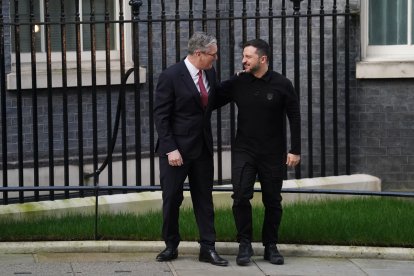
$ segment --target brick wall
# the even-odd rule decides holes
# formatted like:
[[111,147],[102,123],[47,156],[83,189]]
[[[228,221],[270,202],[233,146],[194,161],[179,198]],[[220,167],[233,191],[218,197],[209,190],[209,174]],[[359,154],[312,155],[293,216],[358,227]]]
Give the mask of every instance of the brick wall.
[[388,80],[358,80],[356,89],[352,91],[351,101],[352,105],[351,119],[352,171],[356,173],[361,172],[371,174],[381,178],[385,190],[414,190],[414,96],[412,92],[414,88],[414,81],[410,79],[398,79]]

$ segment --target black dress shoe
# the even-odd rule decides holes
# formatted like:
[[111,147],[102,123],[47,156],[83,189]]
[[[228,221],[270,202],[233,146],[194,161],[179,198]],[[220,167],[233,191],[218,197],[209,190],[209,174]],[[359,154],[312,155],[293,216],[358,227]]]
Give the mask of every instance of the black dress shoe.
[[166,247],[162,252],[157,255],[156,260],[160,262],[163,262],[172,260],[177,258],[178,256],[178,252],[177,248],[170,247]]
[[241,242],[239,245],[239,250],[238,254],[236,258],[236,263],[241,266],[247,265],[251,262],[251,258],[253,254],[253,250],[250,242]]
[[270,263],[278,265],[280,265],[284,264],[284,259],[282,255],[279,252],[275,244],[270,244],[272,245],[267,245],[265,246],[264,255],[264,259],[270,261]]
[[220,257],[216,251],[214,250],[216,249],[211,249],[201,248],[200,251],[199,257],[199,261],[203,262],[207,262],[218,266],[226,266],[228,265],[228,261]]

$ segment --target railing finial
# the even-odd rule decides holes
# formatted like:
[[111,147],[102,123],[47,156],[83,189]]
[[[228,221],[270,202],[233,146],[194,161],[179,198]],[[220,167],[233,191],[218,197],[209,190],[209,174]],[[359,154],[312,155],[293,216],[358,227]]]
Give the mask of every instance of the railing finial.
[[130,7],[131,5],[134,13],[138,13],[139,12],[139,8],[143,5],[143,1],[139,0],[130,0],[129,3]]
[[291,2],[293,2],[294,7],[292,8],[296,11],[299,11],[300,9],[300,2],[304,1],[302,0],[291,0]]

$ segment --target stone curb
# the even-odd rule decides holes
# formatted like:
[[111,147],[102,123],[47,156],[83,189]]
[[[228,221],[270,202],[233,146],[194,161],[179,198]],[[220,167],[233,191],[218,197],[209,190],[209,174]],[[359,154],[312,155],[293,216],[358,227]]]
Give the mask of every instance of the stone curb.
[[[45,253],[112,253],[130,253],[139,252],[158,253],[165,247],[164,242],[158,241],[52,241],[50,242],[0,242],[0,253],[5,254],[22,254]],[[284,256],[307,257],[346,258],[371,258],[382,259],[405,260],[414,261],[414,248],[378,247],[344,246],[314,245],[281,244],[277,246]],[[238,243],[232,242],[216,242],[216,248],[219,253],[225,255],[237,255],[238,249]],[[181,242],[179,248],[180,254],[189,254],[196,255],[199,251],[199,244],[196,242]],[[261,243],[252,243],[255,255],[263,255],[263,247]]]

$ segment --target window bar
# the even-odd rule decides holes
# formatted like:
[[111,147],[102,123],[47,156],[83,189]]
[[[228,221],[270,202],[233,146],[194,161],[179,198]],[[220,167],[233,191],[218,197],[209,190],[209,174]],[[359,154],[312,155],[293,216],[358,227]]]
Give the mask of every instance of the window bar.
[[[44,12],[45,12],[44,18],[45,22],[45,37],[46,41],[45,45],[47,64],[47,90],[48,112],[48,128],[49,162],[49,186],[52,187],[54,186],[54,144],[53,137],[54,133],[53,120],[53,101],[52,76],[52,72],[51,63],[52,65],[51,56],[51,29],[49,7],[49,0],[45,0]],[[54,201],[54,192],[52,189],[49,194],[49,199]]]
[[180,55],[180,21],[179,4],[179,0],[176,0],[175,3],[176,3],[175,12],[175,38],[176,56],[176,62],[179,62],[181,58]]
[[[92,126],[93,138],[92,136],[93,142],[93,172],[96,172],[98,169],[98,138],[97,134],[98,130],[97,121],[97,90],[96,81],[97,83],[96,76],[96,25],[95,20],[96,22],[95,11],[95,0],[90,0],[90,21],[91,53],[91,58],[92,88],[91,86],[92,92]],[[94,186],[97,186],[99,181],[99,174],[95,173],[93,175]]]
[[[15,22],[14,30],[15,34],[15,45],[16,67],[16,83],[17,91],[16,89],[17,111],[17,116],[18,138],[18,183],[19,187],[24,187],[23,172],[23,132],[22,109],[22,101],[21,78],[21,74],[20,41],[20,22],[18,4],[14,6],[15,10],[14,12],[15,16],[14,22]],[[24,202],[24,195],[23,191],[19,191],[19,202],[22,203]]]
[[247,40],[247,6],[246,8],[247,3],[245,2],[248,0],[243,0],[242,5],[242,41],[244,44]]
[[338,164],[338,119],[337,112],[338,114],[337,97],[337,2],[338,1],[334,0],[333,5],[333,9],[332,14],[333,12],[332,23],[332,37],[333,35],[332,44],[333,51],[332,56],[333,59],[332,64],[333,68],[332,69],[333,77],[332,75],[333,91],[333,143],[334,157],[333,155],[334,174],[336,177],[339,173]]
[[[111,71],[111,37],[110,18],[109,5],[108,1],[113,1],[111,0],[105,0],[105,52],[106,60],[105,58],[106,70],[106,108],[107,112],[106,116],[107,124],[107,150],[108,154],[107,158],[108,162],[107,169],[107,178],[108,186],[112,186],[113,184],[112,153],[113,155],[112,144],[112,104]],[[113,190],[108,190],[109,194],[113,194]]]
[[[221,185],[223,184],[222,167],[223,162],[222,161],[222,124],[221,120],[222,120],[221,108],[218,108],[216,112],[217,124],[217,133],[216,131],[217,139],[217,175],[218,179],[217,184]],[[220,1],[216,0],[216,18],[215,22],[216,26],[216,34],[218,49],[218,53],[220,54],[219,48],[221,44],[220,40],[221,34],[221,23],[219,19],[220,17]],[[221,80],[221,55],[219,55],[216,64],[216,68],[218,79],[217,81],[220,82]]]
[[[127,156],[126,125],[126,109],[125,94],[127,93],[122,93],[121,102],[121,121],[122,139],[121,137],[122,143],[122,186],[127,186]],[[125,76],[126,78],[125,69],[125,41],[124,18],[124,13],[123,0],[119,0],[119,5],[120,9],[119,14],[119,23],[120,45],[120,68],[121,80],[124,80],[121,84],[122,88],[126,92],[126,87]],[[126,193],[126,191],[123,192]]]
[[165,0],[161,0],[161,9],[162,7],[161,14],[161,29],[162,53],[162,68],[163,70],[167,68],[167,61],[166,42],[166,19],[165,4]]
[[194,20],[193,5],[193,1],[191,0],[189,0],[189,37],[191,37],[194,32],[194,22],[193,18]]
[[308,103],[308,138],[307,136],[308,142],[308,177],[311,178],[313,177],[313,127],[312,129],[313,122],[313,118],[312,97],[313,99],[312,92],[312,60],[312,5],[311,0],[308,0],[307,17],[307,73],[307,78],[308,94],[307,99]]
[[[0,11],[0,71],[1,87],[0,91],[1,95],[1,113],[2,135],[2,165],[3,187],[8,187],[8,168],[7,161],[8,163],[7,156],[7,128],[6,105],[6,83],[5,58],[4,41],[5,43],[4,30],[3,8],[1,8]],[[8,205],[8,193],[5,189],[3,192],[3,203]],[[4,7],[3,6],[2,0],[0,0],[0,7]]]
[[325,87],[324,83],[325,79],[325,70],[324,66],[325,62],[324,56],[325,56],[324,46],[325,48],[324,33],[325,28],[324,25],[324,4],[323,0],[321,0],[320,9],[320,43],[319,41],[320,47],[320,124],[320,128],[321,158],[321,176],[326,176],[326,167],[325,144]]
[[[67,54],[66,33],[66,25],[65,20],[66,22],[65,9],[65,0],[60,0],[61,10],[61,15],[60,19],[61,23],[61,40],[62,76],[62,93],[63,127],[63,139],[64,161],[63,159],[64,165],[64,186],[69,186],[69,154],[68,150],[69,146],[68,141],[69,138],[68,133],[68,114],[67,79],[67,59],[66,52]],[[69,191],[65,189],[65,198],[69,198]]]
[[[154,78],[153,74],[148,74],[149,111],[149,118],[150,152],[150,185],[155,185],[155,156],[154,151],[155,147],[154,143],[155,137],[154,118],[153,114],[154,104]],[[148,0],[148,23],[147,25],[148,39],[147,43],[148,47],[148,72],[154,72],[153,65],[153,30],[152,19],[151,0]],[[177,63],[179,59],[179,43],[177,50]],[[178,0],[176,0],[177,6],[177,14],[178,12]]]
[[[38,112],[37,89],[37,81],[36,74],[37,70],[36,55],[36,33],[35,29],[36,25],[36,21],[34,11],[34,1],[30,0],[30,18],[31,36],[30,41],[31,43],[30,48],[31,54],[32,86],[32,111],[33,133],[33,159],[34,181],[34,186],[37,187],[39,186],[39,163],[38,134]],[[39,201],[39,190],[34,192],[35,201]]]
[[206,4],[206,0],[203,0],[202,17],[202,28],[203,32],[207,32],[207,15]]
[[[256,15],[255,24],[255,30],[256,38],[260,38],[260,0],[256,0],[256,8],[255,17]],[[270,40],[269,43],[270,45]]]
[[[294,69],[294,82],[295,90],[297,94],[298,100],[300,103],[300,24],[299,26],[300,20],[300,2],[303,0],[293,0],[294,4],[294,10],[293,14],[294,18]],[[301,166],[299,163],[295,168],[295,176],[298,180],[299,179],[301,178]]]
[[[84,172],[83,165],[84,167],[83,150],[83,115],[82,106],[83,102],[82,95],[82,64],[81,51],[82,53],[81,44],[81,33],[80,10],[79,1],[75,1],[75,6],[76,12],[75,17],[76,47],[76,51],[77,73],[77,89],[78,111],[78,152],[79,158],[78,162],[79,176],[79,186],[84,186]],[[80,197],[84,197],[84,190],[79,190]]]
[[350,86],[349,88],[350,75],[349,73],[350,67],[349,61],[350,57],[349,51],[350,51],[349,43],[350,37],[350,11],[349,0],[346,0],[345,11],[345,35],[344,39],[345,49],[345,103],[345,126],[346,132],[345,136],[346,144],[346,174],[349,175],[351,174],[350,165],[350,108]]
[[139,71],[140,63],[139,59],[140,55],[140,43],[139,36],[140,32],[139,25],[139,4],[136,4],[133,8],[133,43],[134,75],[134,89],[135,129],[135,178],[136,186],[142,186],[141,169],[141,124],[140,103],[141,99],[140,82],[140,73]]
[[268,12],[269,19],[268,20],[269,31],[268,33],[270,50],[269,57],[268,56],[269,66],[270,70],[273,70],[273,50],[274,48],[273,43],[274,45],[273,40],[274,35],[273,32],[273,1],[271,0],[269,0],[268,5],[269,5]]

